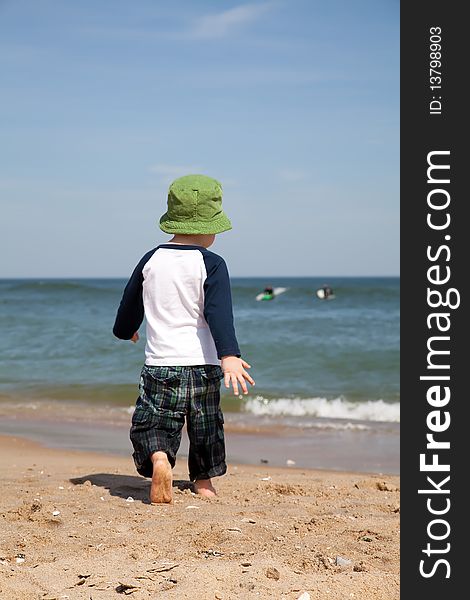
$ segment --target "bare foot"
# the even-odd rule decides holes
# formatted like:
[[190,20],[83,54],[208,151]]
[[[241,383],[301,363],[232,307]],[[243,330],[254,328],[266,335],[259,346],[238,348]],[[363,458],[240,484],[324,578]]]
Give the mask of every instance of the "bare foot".
[[153,472],[150,491],[150,500],[152,504],[168,503],[172,503],[172,469],[165,452],[156,452],[152,454],[151,458],[153,465]]
[[216,491],[212,484],[211,479],[201,479],[194,482],[195,493],[207,497],[213,497],[217,495]]

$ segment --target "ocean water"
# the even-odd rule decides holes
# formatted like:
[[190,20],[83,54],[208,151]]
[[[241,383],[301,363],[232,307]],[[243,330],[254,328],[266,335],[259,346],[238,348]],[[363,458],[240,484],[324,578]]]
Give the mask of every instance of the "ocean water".
[[[314,292],[326,281],[318,278],[233,278],[232,291],[237,335],[244,357],[252,366],[251,373],[256,381],[248,396],[235,397],[224,389],[222,403],[224,411],[253,417],[278,419],[288,424],[308,426],[308,419],[341,423],[346,426],[359,422],[399,422],[399,372],[400,284],[398,278],[331,278],[326,282],[334,289],[335,297],[331,300],[319,300]],[[140,371],[144,358],[145,328],[141,328],[141,339],[138,345],[118,340],[111,335],[114,319],[126,279],[44,279],[40,280],[0,280],[0,399],[19,404],[44,399],[127,407],[134,405]],[[255,297],[266,285],[286,287],[286,291],[271,301],[256,302]]]

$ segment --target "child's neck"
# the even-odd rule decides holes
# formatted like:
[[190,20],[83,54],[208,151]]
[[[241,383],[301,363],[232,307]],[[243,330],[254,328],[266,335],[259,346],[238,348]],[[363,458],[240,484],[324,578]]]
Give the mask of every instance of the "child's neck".
[[172,239],[170,239],[168,243],[191,245],[201,246],[202,247],[207,248],[213,243],[215,235],[210,234],[200,234],[194,235],[184,234],[175,234]]

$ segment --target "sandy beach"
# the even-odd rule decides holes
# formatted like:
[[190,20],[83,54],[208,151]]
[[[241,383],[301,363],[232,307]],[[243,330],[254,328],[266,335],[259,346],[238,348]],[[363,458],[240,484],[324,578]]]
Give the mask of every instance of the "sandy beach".
[[52,449],[16,436],[1,436],[0,441],[0,464],[2,483],[0,561],[0,597],[10,600],[108,599],[129,596],[136,600],[151,598],[186,598],[205,600],[245,598],[282,599],[333,599],[391,600],[399,598],[399,476],[313,470],[298,468],[230,464],[227,475],[215,481],[219,496],[210,500],[192,494],[184,459],[179,460],[174,470],[174,505],[157,507],[148,503],[149,481],[137,475],[130,456]]

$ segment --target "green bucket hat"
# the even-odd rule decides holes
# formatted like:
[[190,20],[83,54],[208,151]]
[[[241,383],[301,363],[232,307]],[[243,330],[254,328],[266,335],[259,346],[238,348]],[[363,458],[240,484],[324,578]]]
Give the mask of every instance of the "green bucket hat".
[[160,219],[160,229],[169,234],[214,234],[223,232],[232,228],[231,222],[222,209],[222,185],[216,180],[204,175],[187,175],[177,179],[170,185],[168,193],[167,211]]

